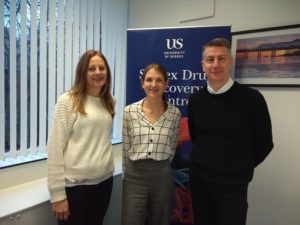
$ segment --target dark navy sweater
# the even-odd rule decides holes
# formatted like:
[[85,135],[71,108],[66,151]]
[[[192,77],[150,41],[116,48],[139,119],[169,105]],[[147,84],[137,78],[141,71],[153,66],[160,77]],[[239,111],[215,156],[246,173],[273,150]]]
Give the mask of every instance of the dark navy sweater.
[[207,181],[219,184],[245,184],[251,181],[255,167],[265,159],[273,147],[271,124],[270,117],[265,99],[257,90],[236,83],[226,92],[222,94],[210,94],[207,90],[206,86],[199,91],[191,95],[189,99],[188,108],[189,129],[193,145],[191,153],[191,158],[194,173],[201,179]]

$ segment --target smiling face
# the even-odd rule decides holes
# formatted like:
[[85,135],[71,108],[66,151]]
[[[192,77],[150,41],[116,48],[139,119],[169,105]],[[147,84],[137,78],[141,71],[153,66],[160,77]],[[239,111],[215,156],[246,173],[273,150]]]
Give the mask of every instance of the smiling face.
[[90,95],[95,96],[99,96],[103,87],[104,87],[107,81],[107,70],[106,65],[104,61],[99,55],[95,55],[90,59],[88,67],[86,76],[87,82],[87,93]]
[[150,98],[157,98],[161,99],[164,92],[168,84],[168,79],[167,81],[163,74],[158,71],[154,69],[150,69],[145,75],[143,79],[141,80],[142,86],[144,90],[147,97]]
[[202,63],[203,71],[204,71],[211,86],[214,87],[218,88],[223,86],[229,79],[231,75],[232,59],[232,58],[230,54],[230,50],[228,48],[221,46],[209,46],[211,47],[207,47],[203,53],[203,58]]

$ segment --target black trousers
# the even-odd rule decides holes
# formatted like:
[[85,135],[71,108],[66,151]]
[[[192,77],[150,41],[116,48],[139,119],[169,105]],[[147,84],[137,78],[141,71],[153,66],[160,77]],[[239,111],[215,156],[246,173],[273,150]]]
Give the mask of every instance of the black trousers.
[[67,221],[58,221],[58,225],[100,225],[103,223],[104,217],[108,208],[111,196],[113,181],[112,177],[96,185],[83,185],[71,187],[67,187],[66,190],[67,197],[69,204],[70,215]]
[[248,184],[236,185],[221,185],[209,183],[204,181],[200,179],[195,175],[191,168],[190,175],[190,184],[192,199],[193,211],[195,223],[197,225],[245,225],[246,221],[248,205],[247,200],[247,196]]

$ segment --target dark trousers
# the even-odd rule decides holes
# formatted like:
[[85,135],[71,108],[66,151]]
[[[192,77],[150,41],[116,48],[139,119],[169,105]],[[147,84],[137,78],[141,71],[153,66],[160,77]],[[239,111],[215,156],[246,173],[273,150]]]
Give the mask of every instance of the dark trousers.
[[58,221],[58,225],[102,225],[106,212],[108,208],[111,196],[113,181],[112,177],[96,185],[83,185],[71,187],[67,187],[66,190],[67,197],[69,204],[70,215],[67,221]]
[[193,210],[194,217],[196,225],[245,225],[246,221],[248,205],[247,200],[247,196],[248,184],[236,185],[224,185],[212,184],[204,181],[195,176],[191,170],[190,173],[190,185],[192,198]]

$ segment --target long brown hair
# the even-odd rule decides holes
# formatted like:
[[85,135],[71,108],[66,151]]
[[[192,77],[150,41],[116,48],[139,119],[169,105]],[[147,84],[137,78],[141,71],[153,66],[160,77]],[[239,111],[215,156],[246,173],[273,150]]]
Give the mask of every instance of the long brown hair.
[[94,50],[88,50],[81,56],[78,62],[76,70],[76,75],[74,83],[70,91],[71,96],[73,100],[73,109],[81,114],[86,115],[85,108],[86,97],[87,91],[87,74],[89,63],[91,58],[97,55],[103,59],[107,72],[107,81],[102,89],[99,97],[100,97],[109,113],[110,113],[113,118],[115,114],[115,106],[113,98],[111,94],[111,72],[107,61],[105,57],[101,52]]
[[[151,63],[153,64],[149,64],[144,70],[141,76],[142,81],[144,82],[146,74],[147,74],[149,70],[153,69],[158,72],[162,75],[163,75],[164,80],[167,81],[168,79],[167,72],[163,65],[159,64],[157,64]],[[167,101],[167,100],[164,94],[163,93],[162,97],[164,104],[164,106],[165,110],[166,110],[168,106]]]

